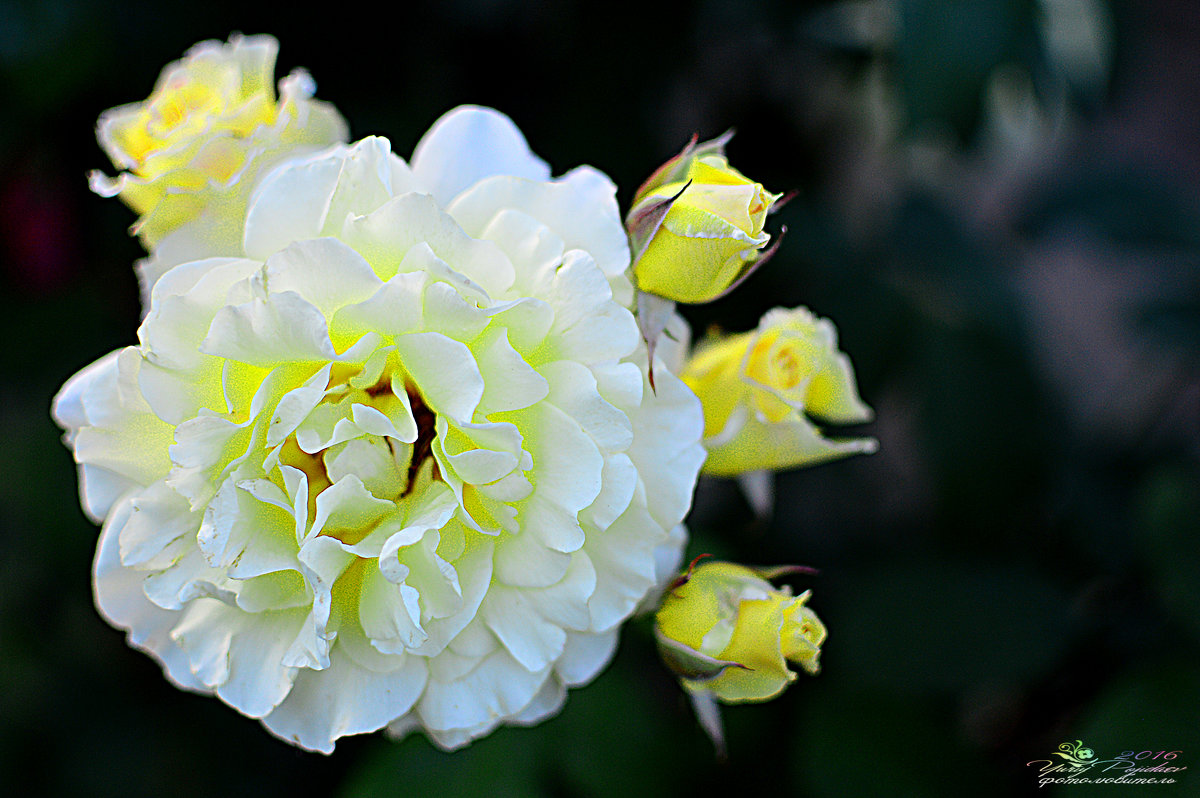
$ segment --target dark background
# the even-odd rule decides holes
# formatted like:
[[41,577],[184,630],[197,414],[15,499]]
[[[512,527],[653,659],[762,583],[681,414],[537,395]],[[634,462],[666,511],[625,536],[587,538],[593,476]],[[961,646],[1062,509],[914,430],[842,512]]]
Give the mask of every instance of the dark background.
[[[731,794],[830,796],[1020,795],[1037,792],[1030,762],[1077,738],[1105,759],[1126,751],[1182,751],[1173,764],[1189,766],[1175,786],[1050,788],[1041,794],[1200,794],[1200,29],[1200,9],[1189,0],[889,0],[885,2],[533,2],[455,0],[380,8],[330,3],[319,15],[226,2],[171,4],[0,0],[0,783],[54,796],[655,796]],[[589,687],[573,692],[562,715],[533,729],[505,729],[450,756],[421,739],[345,738],[330,758],[290,748],[215,700],[179,692],[92,609],[88,576],[97,531],[79,512],[73,465],[47,412],[52,394],[75,370],[133,339],[139,316],[129,210],[87,192],[85,171],[109,165],[93,139],[94,118],[107,107],[146,98],[160,69],[197,41],[236,31],[275,34],[281,42],[278,76],[301,64],[350,121],[353,138],[382,132],[404,156],[437,115],[466,101],[506,111],[558,174],[586,161],[611,174],[626,205],[636,185],[695,131],[709,137],[736,125],[730,160],[772,190],[800,193],[771,223],[790,228],[778,257],[729,299],[687,311],[696,328],[749,329],[769,306],[803,304],[835,321],[877,420],[860,431],[880,439],[880,453],[779,476],[776,515],[758,523],[731,481],[700,482],[689,548],[752,563],[809,563],[822,574],[795,581],[830,628],[819,678],[802,677],[779,701],[726,710],[730,758],[720,765],[655,654],[645,622],[627,626],[615,663]]]

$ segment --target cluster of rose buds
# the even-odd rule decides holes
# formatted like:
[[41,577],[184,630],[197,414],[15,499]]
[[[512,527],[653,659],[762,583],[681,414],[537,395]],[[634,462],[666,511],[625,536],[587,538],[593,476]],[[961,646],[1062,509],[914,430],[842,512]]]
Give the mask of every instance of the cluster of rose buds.
[[[766,472],[810,465],[877,448],[873,438],[833,439],[825,437],[810,417],[841,425],[871,421],[871,409],[860,400],[849,359],[838,350],[835,327],[804,308],[775,308],[764,315],[755,331],[734,335],[711,334],[694,349],[679,374],[703,402],[707,475],[742,478],[752,501],[762,512],[764,500],[748,488]],[[781,239],[772,244],[764,229],[767,216],[779,207],[782,194],[773,194],[729,165],[724,150],[731,137],[730,133],[698,145],[695,136],[681,153],[664,164],[639,188],[626,221],[632,247],[643,333],[652,351],[674,302],[705,303],[726,296],[776,253]],[[725,562],[694,563],[664,594],[656,616],[656,635],[664,662],[679,676],[705,729],[722,752],[724,743],[718,704],[763,701],[777,696],[795,677],[785,663],[792,660],[814,675],[826,629],[807,603],[809,591],[798,596],[773,588],[766,579],[808,569],[789,567],[757,569]]]

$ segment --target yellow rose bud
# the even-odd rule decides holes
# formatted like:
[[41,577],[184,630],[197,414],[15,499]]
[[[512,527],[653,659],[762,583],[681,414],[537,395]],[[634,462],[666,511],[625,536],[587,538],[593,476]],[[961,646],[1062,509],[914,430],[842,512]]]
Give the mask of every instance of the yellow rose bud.
[[311,100],[315,87],[309,75],[298,70],[280,82],[280,98],[277,103],[272,79],[278,42],[270,36],[244,37],[235,33],[227,44],[209,40],[192,47],[183,59],[166,66],[148,100],[112,109],[102,114],[97,127],[98,140],[117,168],[126,170],[113,179],[94,171],[90,177],[92,189],[103,196],[118,196],[141,216],[133,228],[148,248],[215,205],[224,205],[221,218],[205,228],[204,236],[224,235],[240,245],[241,219],[254,179],[263,169],[284,157],[346,140],[346,124],[332,106]]
[[698,565],[666,593],[656,616],[656,632],[664,659],[679,673],[684,686],[693,691],[706,692],[724,703],[763,701],[777,696],[797,675],[787,667],[791,661],[812,675],[819,672],[820,647],[826,636],[826,629],[814,612],[806,606],[810,591],[792,597],[789,588],[775,589],[765,577],[773,574],[730,563],[709,561]]
[[859,423],[871,420],[873,413],[859,398],[850,359],[837,349],[836,331],[830,320],[817,318],[804,308],[775,308],[763,316],[756,330],[742,334],[709,336],[691,356],[680,376],[701,399],[705,418],[704,443],[709,452],[703,472],[724,477],[758,470],[776,470],[814,464],[855,453],[871,453],[878,447],[875,439],[828,439],[808,417],[813,416],[832,423]]
[[640,218],[645,211],[671,198],[675,198],[635,263],[634,272],[640,290],[679,302],[702,303],[718,298],[748,274],[751,268],[770,254],[762,251],[771,239],[764,229],[767,214],[781,195],[772,194],[731,167],[723,155],[714,153],[692,158],[685,169],[676,169],[678,179],[641,191],[630,214],[631,221]]

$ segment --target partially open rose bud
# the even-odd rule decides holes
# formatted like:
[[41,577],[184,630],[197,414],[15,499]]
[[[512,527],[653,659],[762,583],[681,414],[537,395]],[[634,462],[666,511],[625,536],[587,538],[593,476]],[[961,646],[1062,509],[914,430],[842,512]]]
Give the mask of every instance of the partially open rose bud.
[[684,303],[705,303],[724,295],[772,252],[764,250],[771,238],[764,230],[766,217],[781,195],[771,193],[730,166],[722,151],[727,136],[698,146],[692,145],[659,169],[639,191],[627,221],[635,253],[634,271],[639,290]]
[[699,345],[680,375],[701,399],[705,417],[705,446],[709,453],[703,472],[716,476],[732,476],[758,470],[777,470],[819,463],[856,453],[871,453],[878,447],[872,438],[830,439],[809,417],[838,424],[867,422],[872,418],[871,409],[859,398],[851,362],[837,347],[837,335],[831,322],[816,317],[804,308],[775,308],[764,315],[756,329],[743,334],[711,336]]
[[679,675],[684,686],[694,692],[705,692],[725,703],[765,701],[778,695],[797,675],[788,668],[789,660],[813,675],[819,671],[820,647],[826,636],[825,626],[806,604],[810,591],[792,597],[789,588],[775,589],[767,579],[796,569],[786,568],[760,570],[726,562],[706,561],[679,578],[673,588],[667,591],[656,616],[656,634],[664,661]]

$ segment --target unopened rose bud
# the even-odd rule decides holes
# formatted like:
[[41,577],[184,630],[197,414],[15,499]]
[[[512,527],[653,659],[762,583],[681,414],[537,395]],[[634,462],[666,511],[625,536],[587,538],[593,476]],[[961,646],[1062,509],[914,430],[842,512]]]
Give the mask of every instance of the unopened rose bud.
[[690,691],[707,693],[725,703],[765,701],[778,695],[797,675],[787,666],[790,661],[812,675],[819,672],[820,647],[826,636],[825,626],[806,604],[811,592],[793,596],[788,588],[776,589],[767,579],[797,569],[787,568],[760,570],[726,562],[706,561],[678,579],[675,586],[666,592],[656,616],[656,633],[663,658]]
[[829,439],[809,417],[840,424],[871,421],[872,410],[860,400],[850,360],[838,350],[835,327],[826,319],[819,319],[804,308],[775,308],[763,316],[756,330],[741,334],[711,336],[699,345],[680,375],[701,399],[705,417],[705,445],[709,452],[703,471],[711,475],[730,476],[759,470],[776,470],[811,465],[851,454],[874,452],[878,445],[873,438]]
[[627,221],[635,255],[634,272],[639,290],[679,302],[702,304],[726,294],[774,251],[765,249],[771,238],[764,230],[766,217],[781,195],[771,193],[730,166],[722,152],[729,135],[697,146],[691,145],[661,168],[639,189]]

